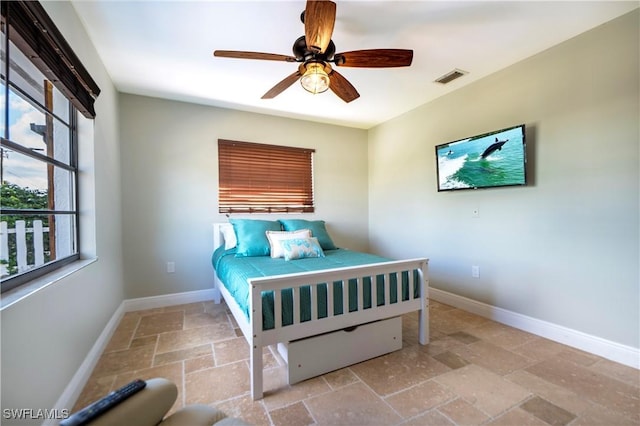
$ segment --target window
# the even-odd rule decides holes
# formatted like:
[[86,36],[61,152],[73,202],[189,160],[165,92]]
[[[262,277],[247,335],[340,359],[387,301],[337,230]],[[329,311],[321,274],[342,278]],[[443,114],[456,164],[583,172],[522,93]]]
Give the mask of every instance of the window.
[[219,168],[219,213],[249,213],[314,212],[313,187],[313,166],[312,159],[314,150],[310,149],[223,140],[218,140]]
[[1,185],[0,208],[0,269],[2,293],[79,258],[78,236],[77,163],[77,111],[81,112],[86,118],[95,118],[94,99],[100,91],[44,10],[38,2],[1,2],[0,99],[0,181]]

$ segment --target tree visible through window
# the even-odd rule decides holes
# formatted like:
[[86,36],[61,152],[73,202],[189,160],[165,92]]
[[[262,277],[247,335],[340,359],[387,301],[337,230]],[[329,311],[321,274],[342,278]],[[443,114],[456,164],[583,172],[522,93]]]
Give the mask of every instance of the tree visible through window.
[[313,188],[313,149],[300,148],[224,140],[218,140],[219,178],[219,213],[314,212]]

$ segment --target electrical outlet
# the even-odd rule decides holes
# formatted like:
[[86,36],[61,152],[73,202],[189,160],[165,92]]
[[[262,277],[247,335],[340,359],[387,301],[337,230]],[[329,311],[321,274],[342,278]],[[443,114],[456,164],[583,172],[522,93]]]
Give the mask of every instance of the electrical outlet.
[[171,261],[169,262],[167,262],[167,273],[175,273],[175,262]]
[[473,278],[479,278],[480,274],[479,270],[479,266],[475,265],[474,264],[471,268],[471,274]]

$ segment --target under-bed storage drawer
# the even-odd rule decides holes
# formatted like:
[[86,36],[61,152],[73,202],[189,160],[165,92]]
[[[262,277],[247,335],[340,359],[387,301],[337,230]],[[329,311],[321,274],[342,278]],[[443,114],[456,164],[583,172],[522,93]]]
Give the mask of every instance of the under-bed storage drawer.
[[398,350],[402,348],[402,323],[401,316],[360,325],[356,327],[289,342],[286,348],[280,347],[280,351],[287,361],[288,367],[289,383],[291,384],[335,370]]

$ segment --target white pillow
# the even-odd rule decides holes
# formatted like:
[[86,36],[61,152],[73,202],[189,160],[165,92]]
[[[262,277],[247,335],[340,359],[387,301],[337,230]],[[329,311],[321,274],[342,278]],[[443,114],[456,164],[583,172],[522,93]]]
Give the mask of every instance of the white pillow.
[[233,248],[237,246],[237,241],[234,229],[232,223],[225,223],[220,226],[220,230],[223,235],[225,247],[225,251]]
[[266,235],[269,241],[270,247],[270,256],[273,258],[280,258],[284,257],[284,250],[282,246],[281,241],[290,239],[311,238],[311,231],[308,229],[301,229],[303,230],[291,231],[266,231]]

